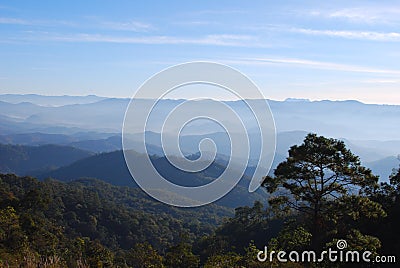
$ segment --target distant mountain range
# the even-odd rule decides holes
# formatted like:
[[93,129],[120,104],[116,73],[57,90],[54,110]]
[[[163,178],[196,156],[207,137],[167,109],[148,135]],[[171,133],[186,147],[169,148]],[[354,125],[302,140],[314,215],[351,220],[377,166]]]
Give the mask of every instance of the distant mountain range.
[[[308,101],[304,100],[292,101],[276,101],[268,100],[269,104],[273,113],[278,132],[293,131],[297,130],[317,133],[323,135],[335,137],[342,137],[352,140],[398,140],[400,127],[398,123],[400,116],[400,106],[392,105],[385,105],[365,104],[355,101]],[[86,97],[77,97],[61,96],[56,98],[65,99],[68,104],[54,107],[38,105],[30,102],[13,103],[5,101],[11,97],[7,95],[0,95],[0,109],[1,113],[0,120],[0,129],[4,134],[36,132],[67,134],[90,131],[113,133],[121,131],[125,111],[130,99],[105,98],[92,96]],[[149,131],[159,132],[160,122],[164,122],[165,117],[173,108],[185,101],[165,99],[159,101],[154,110],[155,115],[149,123]],[[201,122],[197,128],[195,123],[185,134],[201,134],[221,131],[214,124]],[[249,121],[249,113],[242,101],[225,101],[225,103],[241,115],[244,121]],[[194,102],[190,109],[201,112],[212,100],[203,100]],[[46,104],[50,103],[54,97],[39,96]],[[257,105],[265,100],[247,100]],[[139,107],[150,100],[143,99],[138,102]],[[20,99],[26,101],[31,99],[23,95]],[[92,102],[81,103],[88,97]],[[14,102],[18,99],[18,95],[13,95]],[[78,98],[75,103],[71,103],[74,98]],[[250,128],[249,132],[255,131]]]
[[[53,144],[76,148],[87,154],[116,151],[122,149],[121,138],[121,128],[125,112],[129,99],[108,98],[95,96],[50,96],[8,94],[0,96],[0,143],[16,145],[40,145]],[[372,169],[374,173],[380,175],[382,180],[386,180],[392,169],[398,167],[399,161],[395,158],[400,152],[400,143],[398,118],[400,118],[400,106],[364,104],[356,101],[314,101],[289,99],[285,101],[268,101],[273,113],[278,133],[276,151],[273,167],[286,158],[288,149],[295,144],[300,144],[307,133],[311,132],[344,140],[348,147],[361,158],[363,164]],[[205,138],[211,138],[217,145],[217,161],[224,166],[229,158],[230,150],[229,138],[217,125],[206,122],[199,122],[189,125],[182,132],[180,138],[181,151],[186,155],[197,155],[199,142]],[[185,100],[161,100],[156,107],[146,135],[147,154],[163,156],[160,134],[156,130],[160,128],[167,114]],[[22,147],[7,147],[7,155],[15,155],[14,165],[3,161],[2,170],[13,170],[20,174],[37,170],[47,170],[71,164],[79,158],[68,158],[68,162],[52,162],[44,156],[43,163],[38,162],[27,167],[17,167],[23,163],[28,163],[33,158],[24,159],[23,155],[30,155],[32,150],[40,150],[44,148],[26,148],[30,153],[21,153]],[[251,137],[259,135],[251,123],[247,123],[248,132],[252,146],[248,170],[252,170],[251,166],[256,164],[261,145],[260,141]],[[241,101],[224,101],[245,120],[251,120]],[[139,148],[142,132],[127,134],[134,150],[143,153]],[[213,100],[195,101],[191,107],[195,111],[206,109]],[[264,100],[248,100],[256,105]],[[150,100],[142,99],[138,102],[144,104]],[[174,136],[176,130],[165,135]],[[235,161],[247,161],[247,159],[239,159]],[[58,146],[57,151],[63,151]],[[229,135],[236,135],[235,131]]]
[[[79,137],[70,137],[65,135],[55,134],[51,135],[39,133],[19,134],[0,137],[0,142],[8,141],[10,143],[29,144],[28,146],[20,145],[4,144],[0,144],[1,159],[0,172],[11,172],[20,175],[33,175],[50,176],[58,178],[60,174],[69,180],[75,176],[82,177],[109,177],[107,172],[99,170],[107,166],[103,163],[99,169],[91,168],[89,174],[81,173],[84,169],[78,165],[82,164],[79,160],[88,158],[95,153],[121,150],[121,137],[117,135],[102,139],[100,134],[99,139],[85,140],[79,140]],[[374,174],[379,175],[382,181],[386,181],[391,173],[392,169],[398,167],[399,162],[397,158],[392,156],[375,159],[378,150],[374,150],[367,148],[357,146],[350,142],[345,140],[350,149],[356,154],[362,156],[363,164],[373,170]],[[289,132],[278,133],[277,138],[277,148],[272,168],[272,170],[287,157],[287,152],[290,146],[301,143],[307,133],[299,131]],[[154,133],[149,133],[149,142],[153,142],[147,145],[148,155],[163,156],[163,150],[157,142],[161,135]],[[181,145],[185,152],[198,152],[192,148],[193,144],[197,144],[205,135],[191,135],[183,137],[186,141]],[[128,185],[132,182],[130,176],[115,174],[119,169],[114,170],[110,165],[109,170],[113,170],[114,174],[111,174],[111,178],[115,181],[122,179],[126,181],[121,185]],[[229,155],[218,153],[215,160],[222,166],[226,166],[229,160]],[[257,162],[250,159],[248,168],[245,173],[250,176]],[[46,143],[46,137],[48,142],[58,143],[63,145],[39,145]],[[92,170],[98,170],[99,174],[94,174]],[[80,138],[86,138],[88,135],[81,135]],[[370,140],[369,146],[375,145]],[[236,159],[235,161],[246,161],[246,159],[241,160]],[[186,155],[197,155],[188,153]],[[377,145],[382,144],[377,141]],[[67,166],[72,163],[72,167]],[[384,154],[385,150],[380,153]],[[219,139],[215,139],[217,143]],[[119,185],[120,183],[113,182]]]
[[96,102],[107,98],[94,95],[80,96],[70,96],[66,95],[62,96],[46,96],[35,94],[1,94],[1,100],[5,102],[16,104],[21,103],[31,103],[36,105],[52,107],[59,106],[74,104],[86,104]]

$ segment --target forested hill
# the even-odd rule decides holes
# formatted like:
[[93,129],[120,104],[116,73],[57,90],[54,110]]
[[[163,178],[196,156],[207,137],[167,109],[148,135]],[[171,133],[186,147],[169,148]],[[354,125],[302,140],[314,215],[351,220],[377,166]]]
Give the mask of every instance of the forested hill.
[[152,199],[139,189],[111,185],[101,181],[92,179],[81,180],[65,183],[54,180],[47,180],[42,182],[30,177],[20,177],[10,175],[0,175],[0,260],[14,260],[20,263],[25,257],[30,255],[57,256],[68,262],[73,261],[68,267],[74,266],[79,255],[82,259],[87,255],[86,263],[90,263],[95,258],[107,259],[107,254],[122,258],[126,252],[137,244],[147,241],[160,252],[164,252],[168,248],[177,243],[182,235],[186,236],[189,241],[193,241],[194,237],[201,237],[211,233],[224,217],[233,215],[233,210],[215,205],[211,205],[193,209],[180,209],[163,204]]
[[[41,179],[52,177],[63,181],[69,181],[81,178],[96,178],[105,181],[114,185],[124,186],[137,187],[126,165],[122,151],[113,151],[115,152],[97,154],[77,161],[69,165],[49,172],[45,172],[37,175]],[[153,155],[149,157],[160,174],[170,181],[179,185],[188,186],[195,186],[204,185],[219,177],[224,170],[225,166],[216,162],[214,162],[202,172],[196,173],[185,172],[176,168],[166,158]],[[250,195],[247,189],[249,180],[245,175],[236,187],[224,197],[217,201],[217,204],[232,208],[247,205],[251,205],[258,200],[265,200],[266,196],[265,192],[260,189]],[[133,158],[139,163],[141,158],[146,156],[142,154],[131,151]]]
[[20,175],[25,175],[44,172],[66,165],[68,165],[78,160],[92,155],[94,153],[84,150],[83,150],[69,146],[55,145],[49,144],[47,145],[35,146],[15,145],[7,144],[0,144],[0,172],[5,173],[14,173]]

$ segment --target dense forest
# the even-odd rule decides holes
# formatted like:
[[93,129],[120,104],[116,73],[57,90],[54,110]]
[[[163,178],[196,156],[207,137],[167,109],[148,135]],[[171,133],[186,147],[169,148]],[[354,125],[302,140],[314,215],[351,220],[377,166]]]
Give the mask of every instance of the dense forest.
[[[304,267],[344,267],[345,263],[279,263],[276,259],[271,262],[259,262],[256,254],[266,246],[272,250],[310,250],[321,251],[335,244],[338,239],[346,239],[349,249],[371,251],[373,255],[397,255],[400,251],[400,170],[394,170],[388,183],[378,184],[378,178],[360,164],[360,160],[340,141],[309,133],[301,145],[291,146],[289,155],[274,171],[273,176],[264,177],[263,187],[269,194],[268,200],[256,201],[253,206],[238,207],[234,211],[226,207],[209,205],[193,209],[175,208],[153,200],[139,189],[125,186],[115,186],[96,179],[82,179],[66,182],[50,179],[40,180],[30,177],[21,177],[11,174],[0,175],[0,267]],[[348,267],[354,267],[355,263],[350,263]]]

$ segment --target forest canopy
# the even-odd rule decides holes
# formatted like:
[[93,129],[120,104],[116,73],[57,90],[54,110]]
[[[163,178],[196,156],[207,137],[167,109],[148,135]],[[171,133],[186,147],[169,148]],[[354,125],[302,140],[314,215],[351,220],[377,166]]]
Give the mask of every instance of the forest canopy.
[[[375,255],[396,255],[400,250],[400,237],[398,229],[400,222],[400,170],[393,170],[389,183],[378,184],[378,180],[341,141],[309,133],[302,144],[291,147],[287,158],[274,171],[273,176],[264,177],[263,187],[271,194],[268,199],[255,202],[253,206],[237,207],[234,212],[229,208],[213,205],[192,209],[176,208],[153,200],[139,189],[125,186],[115,186],[96,179],[81,179],[65,183],[52,179],[41,181],[31,177],[21,177],[11,174],[0,174],[0,267],[40,267],[44,266],[53,267],[272,267],[303,267],[298,263],[262,263],[257,260],[257,253],[266,246],[275,250],[306,250],[311,248],[317,251],[321,251],[331,246],[339,239],[346,239],[350,249],[367,249]],[[321,266],[333,267],[328,263]]]

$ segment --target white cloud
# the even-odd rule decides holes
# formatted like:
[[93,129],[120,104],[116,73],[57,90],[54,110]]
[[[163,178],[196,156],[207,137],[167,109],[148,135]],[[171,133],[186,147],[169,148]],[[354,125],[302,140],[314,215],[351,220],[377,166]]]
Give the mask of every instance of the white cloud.
[[400,70],[374,68],[362,66],[343,64],[337,63],[316,61],[303,59],[289,58],[257,57],[259,58],[245,58],[237,60],[225,60],[224,62],[232,64],[257,65],[275,64],[290,65],[296,65],[311,68],[327,70],[339,71],[350,72],[369,73],[385,75],[393,75],[400,76]]
[[400,82],[400,80],[392,79],[371,79],[367,80],[364,80],[363,83],[372,84],[399,84]]
[[102,23],[103,26],[110,29],[127,31],[142,32],[146,32],[152,30],[156,29],[153,25],[146,23],[145,23],[138,21],[131,21],[117,22],[107,21]]
[[310,35],[327,36],[332,37],[337,37],[351,39],[369,40],[374,41],[396,41],[396,42],[400,41],[400,32],[387,32],[365,31],[359,31],[337,30],[319,30],[309,29],[297,28],[293,28],[289,31],[293,32],[305,34]]
[[32,22],[17,18],[0,17],[0,24],[6,24],[23,25],[31,25],[32,23]]
[[222,9],[216,10],[218,9],[214,9],[212,10],[202,10],[189,13],[191,15],[225,15],[244,14],[248,13],[248,12],[244,10],[232,9]]
[[51,27],[55,26],[86,27],[90,27],[107,29],[140,32],[146,32],[155,29],[153,25],[145,23],[138,21],[119,21],[121,22],[113,21],[95,21],[94,23],[89,21],[88,23],[83,22],[79,23],[71,21],[59,20],[42,20],[30,19],[28,20],[19,18],[5,17],[0,17],[0,24],[19,25],[30,25]]
[[332,18],[342,18],[347,19],[353,21],[362,21],[364,22],[373,21],[377,20],[380,16],[377,14],[372,13],[371,10],[366,9],[354,8],[347,8],[349,9],[344,9],[333,11],[329,13],[325,14],[329,17]]
[[71,42],[86,42],[109,43],[134,44],[151,44],[155,45],[170,44],[184,44],[205,45],[228,46],[255,46],[256,44],[257,38],[247,35],[236,35],[226,34],[208,35],[200,37],[188,37],[166,36],[157,35],[149,36],[121,36],[97,34],[55,34],[43,33],[37,34],[37,33],[29,37],[21,37],[26,40],[31,41],[48,41]]
[[52,26],[50,27],[57,26],[76,26],[78,25],[74,22],[61,20],[29,20],[18,18],[4,17],[0,17],[0,24],[18,25],[33,26]]
[[181,26],[196,27],[201,26],[222,25],[218,22],[209,20],[183,20],[179,21],[175,21],[171,22],[171,24]]
[[379,24],[391,24],[400,22],[400,8],[392,6],[390,7],[382,4],[377,6],[369,6],[335,9],[314,10],[308,11],[308,15],[322,17],[330,19],[338,19],[345,20],[356,23]]

